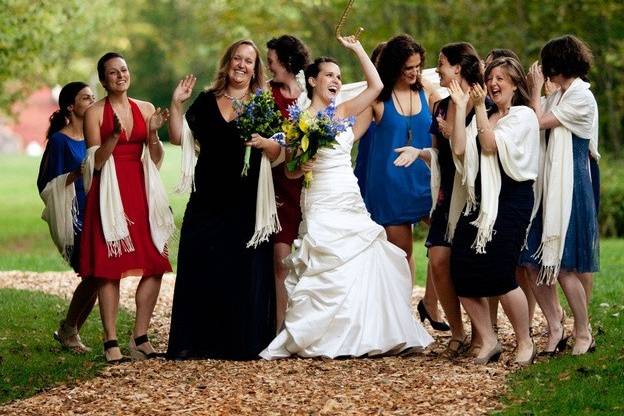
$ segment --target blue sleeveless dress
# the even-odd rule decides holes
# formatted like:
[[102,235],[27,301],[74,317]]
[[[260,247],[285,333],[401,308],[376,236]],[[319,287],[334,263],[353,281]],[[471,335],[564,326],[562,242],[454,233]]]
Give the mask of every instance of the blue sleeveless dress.
[[399,114],[391,97],[384,102],[384,112],[382,118],[376,127],[375,134],[371,142],[367,164],[365,203],[374,221],[384,226],[416,223],[428,215],[431,207],[430,172],[424,161],[418,159],[409,168],[397,167],[392,163],[398,156],[394,149],[407,145],[408,125],[412,128],[412,146],[419,148],[431,147],[431,137],[429,131],[432,117],[424,90],[420,90],[421,112],[410,117]]

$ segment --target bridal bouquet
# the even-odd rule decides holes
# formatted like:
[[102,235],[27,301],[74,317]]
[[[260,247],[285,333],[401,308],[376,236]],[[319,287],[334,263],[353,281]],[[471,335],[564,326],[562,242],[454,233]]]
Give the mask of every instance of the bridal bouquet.
[[[236,100],[233,104],[238,115],[236,119],[236,125],[242,138],[246,141],[250,140],[252,134],[257,133],[264,137],[270,137],[281,130],[283,118],[270,92],[258,89],[249,101],[245,102]],[[240,176],[246,176],[249,168],[251,148],[247,146],[245,152],[243,168]]]
[[[336,137],[339,133],[344,132],[349,127],[353,125],[354,119],[334,119],[336,108],[335,104],[333,100],[325,110],[318,112],[314,117],[294,104],[288,108],[289,116],[283,123],[282,130],[285,135],[286,146],[292,150],[292,158],[287,164],[287,169],[292,172],[298,169],[305,163],[310,160],[317,154],[318,150],[325,147],[332,148],[337,144]],[[312,172],[306,172],[304,175],[304,187],[309,188],[313,177]]]

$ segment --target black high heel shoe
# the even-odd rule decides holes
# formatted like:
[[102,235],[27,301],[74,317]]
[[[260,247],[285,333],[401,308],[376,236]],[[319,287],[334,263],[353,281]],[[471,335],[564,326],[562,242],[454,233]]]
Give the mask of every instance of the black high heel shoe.
[[565,330],[563,330],[561,339],[558,342],[554,349],[550,351],[546,350],[542,351],[537,355],[544,356],[548,356],[553,357],[564,351],[567,347],[568,339],[569,341],[570,336],[565,334]]
[[421,299],[417,305],[417,309],[421,322],[424,322],[425,319],[427,319],[434,330],[441,331],[450,331],[450,328],[448,324],[442,321],[436,321],[432,319],[426,308],[422,299]]

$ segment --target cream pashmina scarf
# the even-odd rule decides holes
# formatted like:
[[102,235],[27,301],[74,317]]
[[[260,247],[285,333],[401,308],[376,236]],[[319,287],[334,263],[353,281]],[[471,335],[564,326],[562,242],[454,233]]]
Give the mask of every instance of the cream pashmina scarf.
[[[478,152],[476,115],[466,129],[466,146],[463,158],[453,155],[456,171],[452,192],[447,233],[447,240],[451,241],[454,236],[456,226],[462,211],[467,215],[478,208],[479,212],[476,220],[470,223],[478,228],[477,235],[472,247],[478,253],[485,253],[486,244],[492,239],[493,229],[498,213],[498,202],[501,186],[501,179],[499,161],[507,175],[519,182],[536,179],[538,170],[539,144],[539,125],[534,111],[525,106],[513,106],[505,117],[501,118],[493,130],[495,137],[497,151],[492,153]],[[475,181],[479,171],[481,175],[481,203],[476,202]]]

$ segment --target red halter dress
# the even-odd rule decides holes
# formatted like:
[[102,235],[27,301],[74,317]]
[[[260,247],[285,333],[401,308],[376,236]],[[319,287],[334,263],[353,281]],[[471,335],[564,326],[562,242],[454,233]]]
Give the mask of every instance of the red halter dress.
[[[100,211],[100,171],[94,172],[92,184],[87,195],[81,243],[80,274],[84,277],[94,277],[115,280],[128,276],[151,276],[173,271],[167,258],[160,253],[152,241],[151,237],[143,168],[141,158],[147,137],[147,126],[138,105],[134,101],[129,100],[133,118],[133,128],[129,137],[124,129],[112,153],[114,160],[121,199],[126,217],[130,220],[128,228],[135,251],[129,252],[122,251],[120,257],[109,257],[102,229]],[[107,97],[104,106],[102,124],[100,128],[100,137],[105,138],[113,133],[113,109]]]

